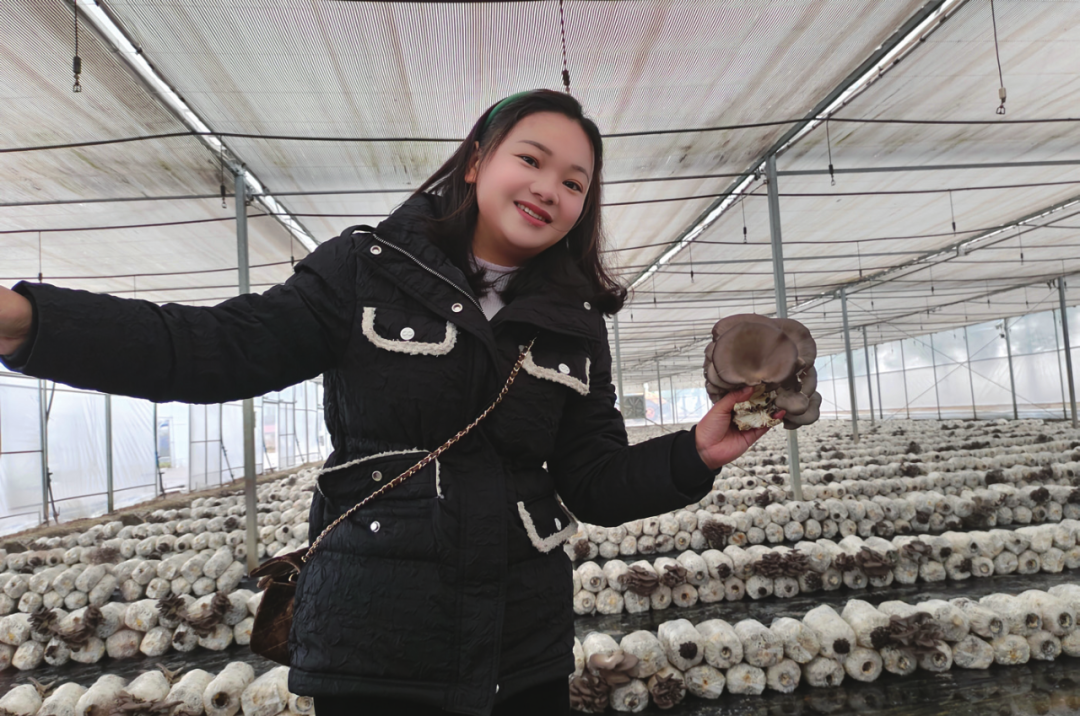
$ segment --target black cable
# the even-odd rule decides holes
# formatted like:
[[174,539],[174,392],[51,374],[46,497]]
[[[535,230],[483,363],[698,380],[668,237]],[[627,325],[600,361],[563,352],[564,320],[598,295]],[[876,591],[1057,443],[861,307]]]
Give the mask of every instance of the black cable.
[[[325,142],[338,143],[391,143],[402,142],[459,144],[464,138],[436,137],[348,137],[281,135],[233,132],[207,132],[181,131],[147,135],[34,146],[0,148],[0,154],[87,147],[184,137],[208,136],[273,141]],[[1059,118],[1038,118],[1014,120],[932,120],[873,118],[852,118],[830,117],[831,122],[862,124],[881,124],[937,126],[1023,125],[1073,123],[1080,122],[1080,118],[1065,117]],[[807,118],[790,119],[704,127],[635,131],[604,134],[603,139],[614,139],[744,130],[803,124]]]
[[997,115],[1005,115],[1006,90],[1004,86],[998,39],[998,35],[996,21],[996,14],[994,6],[994,0],[990,0],[990,6],[992,19],[995,54],[999,76],[999,92],[1000,106],[994,111]]
[[[225,272],[236,272],[238,267],[227,267],[225,268],[205,269],[185,271],[106,275],[74,276],[50,276],[48,280],[88,280],[134,278],[156,277]],[[254,264],[249,267],[255,269],[287,265],[287,261],[262,264]],[[21,276],[0,277],[0,281],[14,281],[25,280]]]
[[[808,197],[889,196],[935,194],[957,191],[979,191],[1064,186],[1080,184],[1080,180],[1052,182],[1036,182],[1020,184],[955,187],[937,189],[815,193],[803,193],[781,192],[777,196],[791,198]],[[107,198],[33,201],[29,202],[1,202],[0,208],[98,203],[195,200],[220,198],[215,194],[191,194],[193,195],[140,196]],[[722,192],[696,195],[616,202],[603,202],[602,207],[632,206],[729,197],[733,192]],[[392,189],[364,190],[275,192],[270,196],[301,196],[404,193],[412,190]],[[742,197],[768,198],[765,193],[755,192],[742,193]],[[251,198],[259,198],[264,194],[253,194]]]
[[[166,222],[97,226],[57,228],[31,229],[14,229],[0,230],[0,235],[38,232],[39,233],[82,232],[110,230],[138,229],[210,223],[236,221],[236,216]],[[272,215],[267,213],[248,215],[249,219]]]

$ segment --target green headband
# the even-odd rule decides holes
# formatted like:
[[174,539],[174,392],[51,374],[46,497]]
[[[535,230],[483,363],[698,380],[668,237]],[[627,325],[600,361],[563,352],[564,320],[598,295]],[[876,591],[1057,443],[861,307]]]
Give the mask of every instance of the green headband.
[[531,91],[523,91],[511,95],[505,98],[495,105],[489,113],[481,130],[481,135],[487,130],[497,113],[510,103],[531,93]]

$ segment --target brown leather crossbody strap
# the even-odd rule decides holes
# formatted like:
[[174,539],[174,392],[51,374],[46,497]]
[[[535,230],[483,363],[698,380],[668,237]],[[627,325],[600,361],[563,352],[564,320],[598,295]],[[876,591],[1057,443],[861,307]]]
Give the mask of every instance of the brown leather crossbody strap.
[[[535,341],[535,336],[522,350],[504,386],[492,404],[471,423],[441,446],[427,455],[417,463],[351,508],[326,527],[315,540],[302,558],[306,564],[322,541],[332,530],[358,510],[366,506],[373,500],[399,485],[436,459],[457,442],[467,435],[472,429],[489,415],[503,400],[515,380]],[[348,463],[339,467],[345,467],[352,463]]]

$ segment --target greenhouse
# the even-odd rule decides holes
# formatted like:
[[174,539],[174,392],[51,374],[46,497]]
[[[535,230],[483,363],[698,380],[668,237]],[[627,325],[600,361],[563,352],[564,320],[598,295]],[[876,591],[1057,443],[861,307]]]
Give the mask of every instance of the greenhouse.
[[482,716],[663,711],[675,714],[1080,713],[1080,217],[1080,0],[526,0],[511,2],[13,0],[0,42],[0,715],[458,713]]

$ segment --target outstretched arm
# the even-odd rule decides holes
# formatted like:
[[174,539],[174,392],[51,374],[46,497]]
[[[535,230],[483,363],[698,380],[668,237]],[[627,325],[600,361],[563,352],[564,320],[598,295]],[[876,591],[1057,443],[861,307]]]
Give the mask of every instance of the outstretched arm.
[[[154,400],[205,403],[225,402],[277,390],[320,374],[337,363],[351,330],[356,276],[351,238],[345,237],[326,242],[298,265],[289,281],[264,293],[239,296],[213,307],[196,307],[119,298],[39,284],[22,283],[0,295],[0,349],[9,368],[78,387]],[[26,325],[27,303],[32,306],[32,325]]]
[[594,348],[596,359],[591,368],[589,395],[570,398],[561,421],[555,454],[548,459],[548,468],[555,481],[558,494],[577,517],[589,523],[608,526],[685,507],[701,499],[712,489],[714,477],[721,466],[737,458],[766,431],[741,432],[729,426],[734,403],[747,395],[735,394],[717,403],[692,431],[676,431],[629,447],[623,417],[614,406],[615,394],[611,379],[611,358],[605,339]]
[[11,290],[0,286],[0,356],[5,356],[13,354],[26,343],[30,333],[33,316],[32,306],[28,299]]

